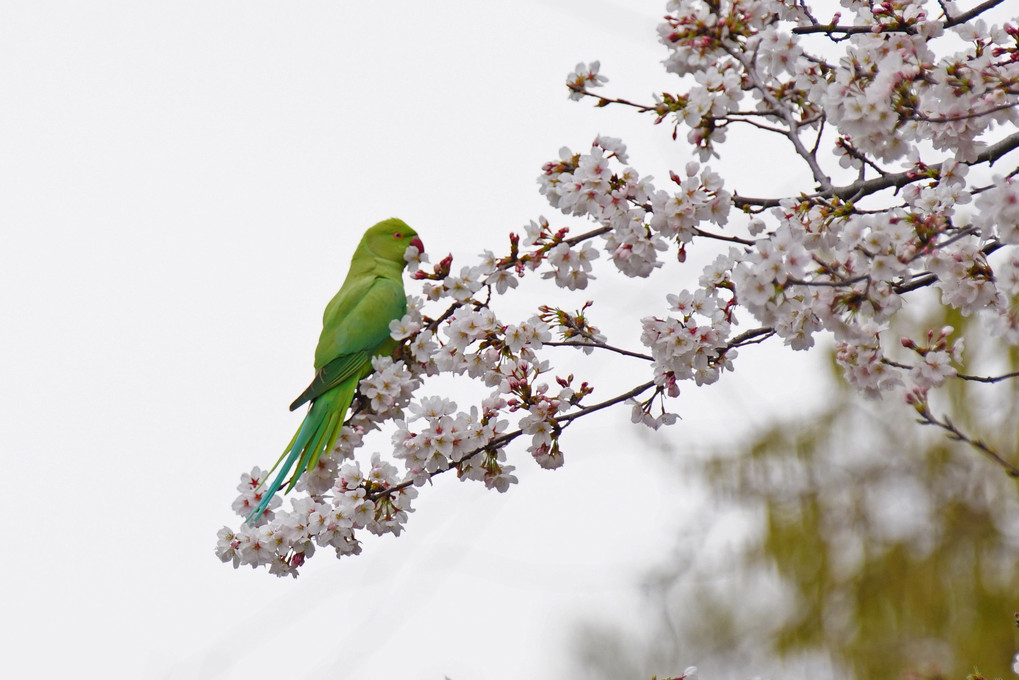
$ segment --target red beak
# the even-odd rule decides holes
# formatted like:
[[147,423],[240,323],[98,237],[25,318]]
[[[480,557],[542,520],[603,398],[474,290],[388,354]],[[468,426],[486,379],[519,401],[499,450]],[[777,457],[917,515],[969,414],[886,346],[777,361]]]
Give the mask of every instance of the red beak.
[[417,248],[419,254],[425,252],[425,249],[423,243],[419,237],[415,236],[409,244]]

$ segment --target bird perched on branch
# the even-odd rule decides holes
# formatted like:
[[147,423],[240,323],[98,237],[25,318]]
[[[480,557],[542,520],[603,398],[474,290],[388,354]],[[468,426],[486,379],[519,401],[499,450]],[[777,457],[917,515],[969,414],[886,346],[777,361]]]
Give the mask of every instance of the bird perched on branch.
[[306,403],[312,404],[300,427],[268,475],[281,467],[258,505],[247,517],[247,523],[257,522],[292,470],[287,492],[292,489],[305,471],[314,469],[321,455],[332,449],[342,428],[359,382],[372,371],[371,359],[375,356],[391,354],[396,344],[390,333],[390,322],[404,316],[408,306],[401,276],[406,265],[405,252],[410,245],[422,253],[425,247],[416,232],[401,220],[392,218],[378,223],[367,230],[354,252],[348,273],[340,289],[326,307],[323,318],[323,328],[315,354],[315,376],[311,383],[289,407],[294,410]]

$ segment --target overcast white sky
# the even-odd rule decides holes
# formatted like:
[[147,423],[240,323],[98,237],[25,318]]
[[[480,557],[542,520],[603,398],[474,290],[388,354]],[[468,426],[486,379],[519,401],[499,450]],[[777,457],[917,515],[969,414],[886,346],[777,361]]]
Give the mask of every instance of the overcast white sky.
[[[665,54],[653,35],[665,1],[366,2],[124,2],[5,2],[0,7],[0,369],[0,442],[6,485],[0,502],[9,521],[3,561],[4,668],[10,677],[198,678],[287,677],[560,678],[571,660],[565,645],[575,621],[637,619],[626,607],[642,567],[664,556],[684,515],[674,478],[629,428],[626,408],[583,425],[565,439],[567,466],[553,474],[541,471],[517,450],[519,487],[501,496],[446,479],[424,493],[405,537],[367,543],[363,556],[339,562],[323,552],[296,582],[220,564],[213,553],[217,528],[238,522],[229,509],[241,471],[272,462],[301,419],[286,408],[308,380],[323,307],[341,283],[353,246],[367,225],[397,215],[416,227],[433,258],[451,252],[466,263],[484,248],[502,249],[506,233],[551,210],[537,192],[536,174],[563,144],[580,150],[599,133],[625,137],[636,168],[660,177],[686,160],[667,133],[630,113],[568,102],[563,79],[578,61],[600,59],[616,93],[647,99],[653,89],[675,85],[657,64]],[[803,393],[801,378],[773,363],[744,372],[740,381],[684,403],[683,421],[668,432],[679,448],[712,438],[738,418],[765,419],[759,403],[781,373],[784,393]],[[612,290],[620,311],[642,283],[606,281],[578,301]],[[645,480],[641,502],[605,491],[635,473]],[[748,158],[728,169],[752,194],[755,170]],[[605,325],[621,324],[608,300]],[[645,297],[657,305],[666,290]]]

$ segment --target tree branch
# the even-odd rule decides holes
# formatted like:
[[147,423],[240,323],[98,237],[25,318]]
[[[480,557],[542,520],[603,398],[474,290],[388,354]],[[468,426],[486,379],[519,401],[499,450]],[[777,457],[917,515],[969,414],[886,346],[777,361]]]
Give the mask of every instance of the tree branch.
[[921,115],[914,115],[912,119],[930,123],[945,123],[976,118],[992,114],[1004,110],[1010,109],[1019,106],[1019,102],[1014,102],[1009,104],[1003,104],[984,111],[970,113],[944,117],[929,117]]
[[[821,33],[826,34],[830,37],[834,34],[839,34],[845,37],[832,40],[843,40],[850,35],[874,33],[874,25],[853,25],[849,26],[830,24],[818,24],[809,26],[797,26],[790,31],[794,34],[810,34]],[[1002,3],[1005,0],[988,0],[970,10],[955,17],[950,17],[940,24],[944,28],[948,28],[965,23],[982,13]],[[916,29],[911,25],[903,25],[901,26],[880,26],[879,33],[898,32],[904,32],[910,34],[916,34]]]
[[[897,190],[911,183],[928,178],[911,171],[890,174],[868,180],[860,181],[841,187],[808,195],[801,195],[801,200],[807,200],[836,197],[848,199],[859,193],[869,195],[893,187]],[[1003,156],[1019,147],[1019,132],[1016,132],[983,150],[973,161],[966,163],[970,166],[985,163],[993,164]],[[782,199],[758,198],[734,196],[733,200],[736,207],[778,207]],[[933,170],[941,171],[942,163],[927,166]]]
[[[891,286],[894,293],[900,294],[933,284],[937,280],[937,276],[932,273],[926,273],[914,278],[908,283]],[[1003,243],[995,241],[984,246],[981,251],[985,256],[990,254],[1003,247]]]
[[648,381],[632,389],[627,392],[600,403],[554,418],[558,422],[567,424],[573,420],[587,414],[600,410],[635,397],[642,393],[648,389],[655,386],[654,381]]
[[622,355],[652,361],[654,357],[616,347],[603,343],[568,341],[556,341],[554,342],[542,342],[546,346],[558,346],[605,349]]
[[755,59],[757,53],[748,59],[746,53],[737,48],[732,48],[721,41],[720,44],[725,51],[743,66],[744,71],[754,87],[773,108],[780,113],[788,128],[784,133],[795,149],[797,154],[808,164],[815,179],[824,191],[832,190],[832,185],[830,179],[820,167],[814,154],[807,150],[798,134],[800,125],[789,110],[760,80],[756,71]]
[[964,380],[986,383],[994,383],[1017,377],[1019,377],[1019,371],[1009,373],[998,376],[988,376],[984,377],[965,374],[958,374],[954,377]]
[[727,242],[737,243],[743,245],[752,246],[756,244],[756,241],[749,239],[745,239],[734,236],[726,236],[704,231],[695,227],[693,232],[698,236],[705,238]]
[[768,327],[763,327],[749,330],[731,339],[727,345],[726,349],[731,349],[762,342],[768,338],[775,334],[775,329]]
[[1008,475],[1014,478],[1019,478],[1019,468],[1006,460],[983,441],[971,438],[960,431],[950,420],[947,416],[943,420],[939,420],[931,414],[929,409],[925,403],[917,407],[920,415],[918,422],[923,425],[934,425],[946,431],[949,439],[966,443],[980,451],[993,461],[1003,467]]
[[[557,416],[553,420],[564,425],[568,425],[575,419],[627,400],[640,394],[655,385],[654,381],[648,381],[624,393],[594,405],[582,408],[577,411]],[[428,473],[428,477],[432,478],[456,468],[458,464],[486,451],[496,451],[525,433],[519,429],[496,437],[485,444],[467,453],[444,468]],[[413,479],[405,481],[387,488],[366,493],[366,498],[373,501],[396,493],[413,485]]]

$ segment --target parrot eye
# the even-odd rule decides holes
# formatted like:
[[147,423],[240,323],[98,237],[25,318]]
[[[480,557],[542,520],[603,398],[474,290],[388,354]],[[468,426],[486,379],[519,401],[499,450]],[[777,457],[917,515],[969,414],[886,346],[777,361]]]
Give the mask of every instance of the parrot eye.
[[402,239],[403,237],[403,233],[398,231],[393,234],[394,239]]

